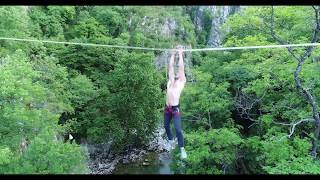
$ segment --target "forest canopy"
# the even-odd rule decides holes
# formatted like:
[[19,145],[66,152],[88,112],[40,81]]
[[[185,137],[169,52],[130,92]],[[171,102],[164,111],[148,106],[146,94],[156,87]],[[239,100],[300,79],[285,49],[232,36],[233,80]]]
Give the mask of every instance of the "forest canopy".
[[[30,42],[0,40],[0,136],[0,174],[77,174],[90,173],[87,163],[90,156],[83,144],[110,143],[112,151],[119,153],[137,147],[142,147],[149,143],[155,130],[162,126],[167,78],[165,64],[160,64],[168,59],[165,53],[153,51]],[[320,174],[319,145],[320,119],[319,114],[320,90],[320,77],[319,48],[315,46],[303,47],[191,52],[185,55],[186,59],[187,82],[181,98],[182,119],[188,160],[182,162],[178,157],[173,160],[174,173],[199,174]],[[0,6],[0,37],[5,37],[88,43],[157,48],[171,48],[179,44],[189,48],[199,48],[210,47],[215,39],[216,25],[214,20],[223,17],[223,6],[215,15],[210,7],[203,8],[199,16],[199,6],[24,6]],[[307,6],[249,6],[231,13],[221,24],[218,43],[222,47],[309,43],[317,43],[320,35],[319,7]],[[68,139],[69,133],[74,137],[74,141]]]

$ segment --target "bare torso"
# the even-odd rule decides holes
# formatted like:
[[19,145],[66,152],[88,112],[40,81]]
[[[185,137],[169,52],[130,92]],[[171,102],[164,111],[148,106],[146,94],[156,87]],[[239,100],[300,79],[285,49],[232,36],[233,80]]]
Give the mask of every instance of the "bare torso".
[[179,104],[180,96],[183,89],[185,83],[180,81],[174,81],[172,84],[171,81],[168,81],[167,86],[166,103],[167,106],[175,106]]

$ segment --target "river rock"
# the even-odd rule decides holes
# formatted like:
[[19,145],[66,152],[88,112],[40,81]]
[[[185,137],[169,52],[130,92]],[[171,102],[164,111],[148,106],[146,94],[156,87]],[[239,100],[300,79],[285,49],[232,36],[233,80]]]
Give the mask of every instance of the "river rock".
[[170,150],[168,146],[168,141],[164,138],[165,136],[165,129],[161,126],[159,127],[158,127],[153,136],[154,136],[153,140],[148,144],[147,149],[148,151],[152,151],[160,153],[161,152],[168,151]]
[[129,164],[131,162],[127,159],[123,159],[122,162],[122,164]]
[[141,149],[136,149],[128,150],[122,154],[118,155],[115,154],[110,151],[110,145],[106,144],[93,144],[87,145],[90,157],[88,164],[90,170],[91,170],[90,174],[111,174],[116,167],[118,163],[126,164],[138,162],[142,162],[142,166],[149,166],[151,161],[147,159],[143,160],[143,157],[150,152],[156,152],[160,153],[169,151],[168,142],[165,138],[165,132],[164,128],[160,126],[155,132],[153,136],[154,136],[153,140],[145,147]]

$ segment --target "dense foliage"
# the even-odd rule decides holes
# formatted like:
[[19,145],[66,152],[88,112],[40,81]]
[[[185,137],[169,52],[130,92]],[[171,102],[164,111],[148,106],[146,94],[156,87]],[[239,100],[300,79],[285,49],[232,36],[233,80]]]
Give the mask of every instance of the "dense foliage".
[[[310,156],[311,147],[315,129],[312,109],[305,97],[297,90],[293,75],[298,63],[287,49],[257,49],[253,50],[214,52],[203,53],[201,64],[194,68],[197,81],[187,86],[183,96],[184,109],[195,123],[189,124],[189,129],[200,128],[196,134],[192,133],[187,138],[188,142],[193,141],[186,148],[190,153],[190,160],[183,165],[187,173],[224,173],[287,174],[320,174],[319,160]],[[271,12],[271,7],[250,7],[229,18],[224,25],[225,35],[223,46],[244,46],[277,44],[276,40],[272,37],[269,29]],[[292,43],[310,42],[315,26],[315,16],[312,7],[276,7],[274,11],[275,15],[275,30],[280,37]],[[316,60],[320,49],[316,49],[304,64],[301,76],[305,87],[311,90],[319,103],[319,64]],[[210,136],[217,130],[212,128],[217,128],[232,133],[232,129],[224,129],[231,124],[239,129],[241,133],[240,138],[222,134]],[[221,142],[224,146],[217,145],[218,149],[213,150],[213,145],[209,144],[218,137],[222,136]],[[222,153],[221,157],[228,158],[218,167],[219,160],[214,159]],[[207,129],[208,135],[200,135],[203,127]],[[295,52],[303,54],[303,48],[296,48]],[[239,154],[234,158],[229,157],[234,155],[235,151]],[[198,153],[193,153],[196,147]],[[229,145],[234,148],[225,148]]]
[[[162,52],[86,46],[0,40],[0,129],[0,173],[88,173],[87,162],[89,153],[81,146],[85,143],[110,143],[113,151],[118,152],[146,145],[155,129],[162,124],[162,110],[164,103],[166,76],[164,65],[156,64],[164,57]],[[181,98],[186,148],[189,158],[185,161],[175,158],[173,164],[176,173],[199,174],[320,174],[319,159],[310,155],[316,126],[312,115],[312,108],[303,94],[299,92],[293,75],[298,63],[292,55],[284,48],[246,50],[193,52],[192,60],[186,69],[188,81]],[[198,7],[192,6],[141,6],[37,6],[33,7],[3,6],[0,10],[0,37],[32,38],[75,42],[151,47],[170,48],[178,44],[199,48],[204,47],[210,36],[213,18],[219,18],[208,8],[203,10],[201,31],[197,26]],[[280,37],[291,43],[310,43],[316,23],[313,7],[274,7],[274,24],[271,23],[271,7],[259,7],[247,7],[229,17],[222,27],[223,33],[222,46],[243,46],[279,44],[270,31],[271,25]],[[319,48],[316,48],[303,65],[301,77],[304,87],[311,91],[318,103],[320,99]],[[73,144],[66,137],[71,133],[76,140]],[[294,48],[295,53],[302,54],[305,48]]]

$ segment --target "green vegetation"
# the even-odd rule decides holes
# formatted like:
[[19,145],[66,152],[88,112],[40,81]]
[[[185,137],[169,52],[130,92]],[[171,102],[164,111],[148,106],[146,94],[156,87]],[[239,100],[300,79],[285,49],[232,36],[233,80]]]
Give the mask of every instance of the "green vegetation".
[[[184,110],[189,117],[197,122],[188,125],[192,132],[188,133],[186,150],[190,152],[190,160],[184,166],[186,173],[222,173],[287,174],[320,174],[319,162],[318,158],[312,158],[310,154],[315,128],[313,122],[305,121],[295,126],[293,124],[305,119],[313,119],[312,108],[304,96],[297,90],[293,74],[298,64],[296,59],[285,49],[259,49],[250,50],[203,53],[200,65],[194,68],[196,79],[195,83],[187,85],[183,97]],[[223,46],[242,46],[278,44],[271,34],[268,28],[270,24],[271,8],[257,7],[250,7],[244,11],[229,18],[224,25],[225,35]],[[275,32],[282,38],[292,43],[309,42],[312,37],[315,25],[313,7],[275,7]],[[305,87],[311,90],[319,103],[319,73],[315,71],[319,69],[319,64],[313,60],[318,54],[318,47],[306,61],[301,74]],[[222,133],[231,133],[233,130],[225,127],[237,127],[242,133],[236,136]],[[210,143],[221,136],[220,142],[216,142],[216,147]],[[216,130],[221,130],[221,134],[212,135]],[[303,47],[295,51],[302,54]],[[227,158],[222,161],[215,158],[220,157]],[[202,130],[209,134],[201,135]],[[194,128],[199,129],[194,133]],[[177,161],[177,165],[182,162]]]
[[[155,129],[162,123],[162,110],[164,101],[166,77],[165,68],[157,70],[154,63],[160,52],[136,50],[41,43],[34,43],[0,40],[0,135],[0,174],[28,173],[49,174],[75,174],[90,173],[87,165],[88,153],[79,143],[84,139],[90,143],[111,143],[112,152],[119,152],[146,145]],[[285,48],[247,50],[192,52],[192,67],[188,68],[193,76],[194,81],[188,81],[181,98],[183,122],[188,160],[182,162],[178,157],[174,159],[173,166],[175,173],[198,174],[320,174],[320,159],[314,156],[318,146],[314,110],[304,91],[299,91],[294,74],[298,65],[297,59]],[[216,17],[206,8],[203,13],[203,30],[197,32],[195,22],[197,7],[131,6],[37,6],[28,8],[16,6],[1,6],[0,11],[0,37],[32,38],[64,41],[167,48],[180,44],[196,48],[205,46],[212,28],[211,20]],[[242,46],[280,44],[272,33],[291,43],[306,43],[311,42],[316,22],[313,8],[305,6],[275,7],[273,19],[271,7],[249,7],[229,17],[222,27],[224,36],[222,46]],[[319,48],[315,48],[311,54],[306,57],[299,77],[304,88],[314,96],[315,106],[319,110],[320,95]],[[294,48],[293,53],[301,58],[305,52],[305,48]],[[77,140],[71,143],[66,137],[70,132]]]

